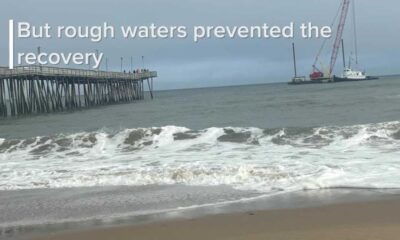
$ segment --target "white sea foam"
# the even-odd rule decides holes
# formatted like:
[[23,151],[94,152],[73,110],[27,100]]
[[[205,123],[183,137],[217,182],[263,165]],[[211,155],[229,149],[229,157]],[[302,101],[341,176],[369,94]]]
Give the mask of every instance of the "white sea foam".
[[380,188],[400,188],[400,179],[398,175],[400,168],[400,122],[389,122],[385,123],[339,127],[275,129],[241,128],[210,128],[199,131],[192,131],[184,127],[168,126],[160,128],[126,129],[117,133],[108,133],[104,131],[75,133],[67,136],[43,137],[22,140],[0,139],[0,190],[15,189],[48,188],[115,185],[180,184],[202,186],[228,185],[241,190],[254,190],[265,193],[311,189],[341,187]]

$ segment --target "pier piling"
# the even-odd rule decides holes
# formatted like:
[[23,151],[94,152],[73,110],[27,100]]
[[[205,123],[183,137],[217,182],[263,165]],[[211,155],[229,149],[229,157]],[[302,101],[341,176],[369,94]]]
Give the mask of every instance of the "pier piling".
[[132,102],[144,99],[144,81],[148,81],[148,89],[152,100],[153,98],[153,78],[157,77],[157,72],[153,71],[145,71],[134,73],[124,73],[62,68],[39,66],[21,66],[11,70],[4,67],[0,67],[0,117],[19,116],[33,114],[69,111],[101,105],[106,105]]

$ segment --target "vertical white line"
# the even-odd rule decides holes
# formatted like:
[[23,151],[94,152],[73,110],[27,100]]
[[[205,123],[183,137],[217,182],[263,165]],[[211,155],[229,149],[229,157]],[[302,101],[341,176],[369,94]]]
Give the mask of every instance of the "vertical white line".
[[11,19],[9,21],[9,69],[13,69],[14,67],[14,21],[15,20]]

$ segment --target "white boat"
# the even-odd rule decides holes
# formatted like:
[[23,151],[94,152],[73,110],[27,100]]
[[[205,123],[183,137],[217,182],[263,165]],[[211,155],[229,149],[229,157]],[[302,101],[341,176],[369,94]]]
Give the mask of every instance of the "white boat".
[[364,72],[353,70],[350,68],[345,68],[342,76],[340,77],[334,76],[334,81],[337,82],[354,81],[373,80],[379,79],[378,77],[374,77],[368,76]]
[[345,68],[343,72],[342,78],[345,78],[351,80],[365,80],[367,79],[367,75],[366,77],[365,72],[357,71],[350,68]]

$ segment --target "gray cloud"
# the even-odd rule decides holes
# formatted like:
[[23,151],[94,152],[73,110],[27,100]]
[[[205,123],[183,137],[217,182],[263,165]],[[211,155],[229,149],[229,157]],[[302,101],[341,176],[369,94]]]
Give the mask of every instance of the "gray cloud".
[[[194,25],[259,25],[266,23],[273,25],[283,25],[293,21],[298,24],[302,22],[312,22],[321,26],[330,24],[339,6],[339,0],[271,0],[267,1],[253,0],[244,1],[226,0],[215,1],[207,0],[185,0],[175,1],[153,0],[120,1],[100,0],[4,0],[0,12],[0,39],[1,65],[7,65],[7,22],[11,17],[17,21],[28,21],[38,24],[48,22],[52,25],[96,25],[106,21],[115,26],[126,25],[146,25],[153,23],[160,25],[186,25],[189,29]],[[57,51],[70,52],[100,50],[108,56],[110,69],[119,70],[121,55],[125,60],[125,68],[129,70],[130,56],[134,56],[135,67],[141,67],[140,56],[144,55],[146,67],[158,70],[160,77],[156,85],[158,89],[215,86],[224,85],[286,81],[292,76],[292,66],[290,45],[292,41],[287,39],[253,40],[209,40],[194,44],[191,39],[181,40],[128,40],[124,39],[106,40],[97,44],[82,40],[68,41],[52,40],[33,40],[16,42],[16,48],[20,51],[34,51],[39,44],[46,51]],[[357,15],[361,66],[373,74],[389,74],[398,72],[400,49],[398,45],[400,33],[398,23],[400,19],[398,12],[400,2],[393,0],[378,1],[368,0],[357,0]],[[312,40],[294,39],[297,44],[300,72],[306,75],[311,70],[310,66],[322,40]],[[352,50],[351,24],[347,24],[345,38],[348,51]],[[331,45],[324,53],[327,63]]]

